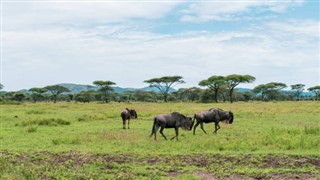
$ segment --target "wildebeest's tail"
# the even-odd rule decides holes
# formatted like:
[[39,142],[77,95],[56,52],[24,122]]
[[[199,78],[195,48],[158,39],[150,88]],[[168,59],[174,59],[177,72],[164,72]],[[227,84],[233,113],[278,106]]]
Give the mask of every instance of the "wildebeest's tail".
[[150,137],[155,133],[155,128],[156,122],[156,118],[155,116],[154,121],[151,134]]

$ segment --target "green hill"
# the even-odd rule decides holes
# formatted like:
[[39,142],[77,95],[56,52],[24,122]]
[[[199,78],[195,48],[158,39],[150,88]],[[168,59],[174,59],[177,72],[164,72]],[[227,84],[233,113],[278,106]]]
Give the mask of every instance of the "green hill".
[[[81,91],[94,90],[98,90],[99,88],[98,86],[86,85],[77,84],[67,83],[63,83],[59,84],[56,84],[67,88],[70,90],[71,90],[71,94],[75,94],[81,92]],[[136,90],[148,91],[159,92],[159,90],[157,88],[153,87],[135,88],[124,88],[116,86],[117,87],[113,87],[114,91],[114,92],[118,93],[122,93],[126,91],[138,91]],[[175,92],[176,90],[172,88],[171,88],[169,92]]]

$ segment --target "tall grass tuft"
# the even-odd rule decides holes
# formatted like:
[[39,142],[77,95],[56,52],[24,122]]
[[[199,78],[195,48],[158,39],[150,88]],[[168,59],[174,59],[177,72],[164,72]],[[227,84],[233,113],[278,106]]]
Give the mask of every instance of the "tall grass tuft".
[[67,145],[77,145],[81,144],[81,139],[77,137],[73,138],[61,138],[53,139],[52,142],[54,145],[66,144]]
[[27,131],[28,133],[32,133],[37,131],[37,127],[33,126],[29,126],[31,127],[28,127]]
[[22,121],[21,126],[25,127],[26,126],[32,125],[47,126],[51,126],[64,125],[68,125],[72,124],[68,121],[66,121],[62,119],[58,118],[58,119],[51,118],[49,119],[36,120],[23,122]]
[[308,135],[320,135],[320,128],[318,127],[309,127],[305,126],[304,129],[304,133]]
[[27,111],[26,114],[46,114],[46,112],[45,111],[35,110],[29,110],[31,111]]

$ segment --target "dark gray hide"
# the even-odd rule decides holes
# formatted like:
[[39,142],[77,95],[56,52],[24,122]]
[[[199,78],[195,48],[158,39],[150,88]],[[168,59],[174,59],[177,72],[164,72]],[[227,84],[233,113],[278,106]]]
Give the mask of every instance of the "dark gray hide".
[[123,123],[123,129],[126,129],[126,122],[128,119],[128,129],[130,129],[129,124],[130,124],[130,120],[131,118],[136,119],[137,117],[137,112],[133,109],[129,110],[131,109],[126,108],[125,110],[121,112],[121,115]]
[[170,114],[163,114],[157,115],[154,119],[153,127],[152,128],[152,132],[150,136],[150,138],[153,134],[156,141],[156,134],[158,129],[160,128],[160,134],[167,140],[166,136],[163,133],[164,128],[174,128],[176,133],[176,136],[172,137],[171,140],[175,138],[178,140],[178,131],[179,127],[180,127],[185,130],[192,130],[192,129],[194,122],[191,117],[187,117],[177,112],[174,112]]
[[203,123],[209,123],[214,122],[215,124],[215,129],[214,133],[218,133],[216,132],[220,129],[219,122],[221,121],[225,121],[230,124],[232,124],[234,117],[232,112],[230,111],[223,111],[222,109],[216,108],[211,108],[211,109],[197,113],[194,116],[194,120],[196,119],[197,122],[196,123],[194,127],[193,134],[195,134],[196,127],[200,124],[202,129],[205,134],[206,132],[203,127]]

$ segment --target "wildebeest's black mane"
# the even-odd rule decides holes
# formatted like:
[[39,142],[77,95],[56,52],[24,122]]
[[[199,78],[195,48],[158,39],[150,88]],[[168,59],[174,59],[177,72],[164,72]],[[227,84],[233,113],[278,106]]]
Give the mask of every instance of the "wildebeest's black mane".
[[217,110],[224,111],[222,109],[218,108],[210,108],[209,111],[216,109]]
[[173,112],[170,114],[177,116],[185,118],[188,118],[186,116],[177,112]]

